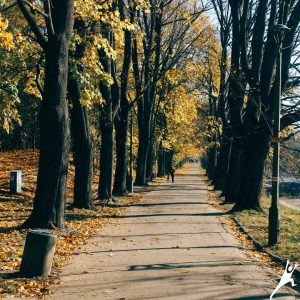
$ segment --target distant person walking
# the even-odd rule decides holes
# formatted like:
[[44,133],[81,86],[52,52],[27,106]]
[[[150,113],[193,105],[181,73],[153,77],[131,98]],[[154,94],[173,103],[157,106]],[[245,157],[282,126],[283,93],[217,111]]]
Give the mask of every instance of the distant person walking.
[[171,166],[168,172],[168,176],[167,180],[169,181],[171,175],[172,183],[174,183],[175,173],[175,168]]

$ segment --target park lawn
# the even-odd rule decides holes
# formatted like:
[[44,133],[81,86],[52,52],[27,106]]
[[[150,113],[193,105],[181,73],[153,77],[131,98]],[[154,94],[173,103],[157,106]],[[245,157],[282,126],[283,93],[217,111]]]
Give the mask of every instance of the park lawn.
[[[66,214],[66,230],[51,231],[59,236],[53,264],[53,270],[51,276],[47,279],[11,279],[7,278],[7,274],[17,272],[20,266],[27,230],[20,230],[19,226],[27,219],[30,214],[32,207],[32,201],[34,196],[38,166],[38,152],[34,152],[29,150],[23,151],[5,152],[0,152],[0,270],[0,298],[13,296],[18,297],[36,297],[41,298],[49,293],[48,285],[59,283],[59,273],[61,269],[74,253],[77,248],[89,253],[89,248],[87,244],[88,239],[98,234],[102,227],[111,222],[117,222],[118,216],[124,215],[124,210],[115,207],[113,208],[108,207],[103,210],[99,209],[94,211],[75,209],[67,209]],[[23,173],[23,193],[16,195],[9,194],[9,184],[10,170],[21,169]],[[74,167],[70,163],[68,178],[68,204],[72,202],[73,189]],[[144,189],[130,198],[124,198],[122,204],[130,205],[139,201],[142,194],[147,191],[154,188],[151,186]],[[99,175],[96,173],[94,177],[93,188],[96,194]],[[158,179],[154,184],[160,184]]]
[[[284,205],[280,205],[281,226],[280,237],[280,241],[278,245],[269,247],[268,244],[268,211],[271,204],[270,199],[263,195],[261,202],[262,211],[248,210],[240,212],[236,212],[231,216],[234,216],[238,222],[250,236],[261,244],[266,250],[268,252],[285,260],[288,259],[295,262],[300,262],[300,211],[285,207]],[[230,211],[233,206],[232,204],[223,205],[221,199],[218,199],[216,195],[212,192],[210,197],[212,204],[225,211]]]
[[300,262],[300,211],[296,210],[280,205],[280,214],[281,218],[280,225],[280,241],[278,245],[269,247],[268,244],[268,211],[271,204],[270,199],[265,196],[261,199],[262,212],[254,211],[247,211],[235,213],[236,218],[238,221],[254,239],[261,243],[268,251],[274,255],[285,259],[289,259],[296,262]]

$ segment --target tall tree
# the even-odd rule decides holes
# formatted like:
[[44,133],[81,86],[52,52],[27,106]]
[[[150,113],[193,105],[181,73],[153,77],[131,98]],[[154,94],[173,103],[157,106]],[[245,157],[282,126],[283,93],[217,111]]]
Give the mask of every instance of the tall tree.
[[[100,174],[98,192],[99,199],[112,199],[113,181],[113,165],[114,143],[114,121],[119,105],[120,98],[118,82],[116,76],[116,67],[115,63],[105,50],[103,47],[99,51],[99,59],[103,67],[104,72],[110,76],[112,82],[108,82],[105,80],[100,80],[100,91],[105,102],[100,107],[101,112],[100,121],[101,140],[100,161]],[[112,29],[110,24],[101,24],[101,29],[103,37],[107,40],[112,48],[114,45],[114,39]]]
[[[114,181],[113,194],[119,196],[127,194],[127,185],[126,183],[128,171],[128,153],[127,149],[128,139],[129,115],[132,105],[128,99],[128,87],[130,70],[132,53],[132,31],[127,28],[124,31],[124,54],[122,70],[120,77],[120,106],[117,113],[115,120],[116,142],[116,167]],[[121,21],[126,19],[125,5],[124,1],[119,1],[118,4],[121,17]],[[130,17],[131,24],[134,22],[134,7],[130,0],[128,6]]]
[[[153,158],[153,131],[155,127],[155,103],[157,99],[157,90],[158,82],[163,78],[167,71],[171,69],[185,59],[187,54],[193,45],[204,32],[198,27],[199,32],[191,28],[195,25],[206,8],[195,4],[187,5],[186,1],[157,1],[150,2],[150,16],[144,10],[141,14],[141,20],[139,23],[144,34],[142,43],[143,47],[143,67],[139,69],[139,60],[137,47],[133,46],[133,65],[136,88],[136,96],[138,100],[138,117],[139,139],[135,185],[145,185],[148,176],[152,175]],[[134,44],[138,44],[135,40]]]
[[241,15],[243,1],[229,1],[231,7],[232,21],[232,41],[231,62],[229,80],[228,102],[230,119],[230,123],[232,134],[232,144],[230,153],[230,157],[228,175],[226,180],[225,195],[225,202],[235,202],[239,189],[239,181],[242,170],[240,167],[243,163],[244,158],[242,132],[242,110],[244,101],[245,87],[243,80],[243,74],[241,68],[241,21],[245,22],[245,15]]
[[[144,63],[143,65],[144,71],[143,75],[144,79],[144,85],[143,98],[138,101],[138,114],[139,136],[139,142],[137,162],[135,185],[146,185],[146,173],[147,159],[149,151],[150,142],[151,134],[151,123],[152,113],[154,105],[154,100],[151,88],[151,60],[152,50],[154,46],[155,32],[157,19],[156,16],[157,12],[155,8],[159,5],[156,0],[150,7],[151,11],[150,16],[143,12],[145,36],[143,40],[143,47]],[[137,51],[133,51],[133,55],[137,55]],[[138,86],[139,82],[136,82],[137,87]],[[134,62],[137,58],[133,58]],[[156,45],[158,48],[159,46],[157,43]],[[161,7],[163,4],[161,1]],[[136,67],[134,70],[138,70]]]
[[[92,193],[93,163],[93,150],[90,134],[88,110],[86,106],[82,105],[81,101],[82,95],[82,87],[76,75],[82,68],[78,62],[85,55],[85,45],[83,42],[77,43],[75,48],[71,55],[73,59],[70,63],[72,65],[69,70],[68,89],[68,97],[71,102],[71,130],[73,141],[75,170],[74,191],[74,200],[72,206],[78,208],[95,209]],[[84,20],[76,19],[74,25],[74,29],[80,37],[84,38],[86,25]]]
[[227,103],[228,79],[227,72],[228,74],[227,60],[228,62],[228,49],[230,41],[231,33],[230,34],[232,20],[231,16],[230,7],[228,1],[220,0],[213,0],[212,3],[219,22],[219,31],[221,48],[220,67],[220,83],[218,95],[218,102],[217,115],[216,117],[222,119],[222,133],[220,145],[220,149],[217,163],[215,175],[213,179],[215,188],[219,190],[223,190],[225,186],[226,181],[229,169],[229,166],[232,141],[232,134],[230,125],[228,119],[226,107]]
[[35,197],[33,210],[31,215],[24,225],[26,227],[51,228],[64,228],[64,220],[66,196],[69,147],[70,138],[69,133],[69,128],[68,109],[66,96],[67,92],[68,70],[68,60],[69,46],[73,25],[74,1],[70,0],[62,1],[58,0],[44,1],[44,12],[47,36],[46,38],[30,10],[25,1],[19,0],[17,2],[20,9],[45,53],[45,79],[43,93],[43,99],[40,114],[40,149],[39,168],[36,193]]
[[[287,70],[289,66],[293,50],[289,49],[293,45],[289,42],[293,40],[300,20],[299,1],[293,3],[288,0],[274,1],[269,2],[265,0],[254,2],[246,0],[241,7],[242,9],[242,17],[237,25],[240,29],[240,60],[246,82],[249,87],[247,91],[247,104],[242,119],[238,118],[238,123],[241,130],[240,138],[242,145],[240,148],[240,152],[244,159],[239,162],[233,175],[237,180],[234,185],[238,186],[234,194],[228,194],[229,200],[236,202],[235,209],[259,209],[260,205],[259,201],[262,189],[263,173],[266,159],[270,146],[270,142],[272,135],[271,127],[273,119],[274,99],[274,93],[276,85],[275,75],[278,70],[276,67],[276,59],[279,47],[276,43],[276,37],[271,29],[274,23],[288,24],[291,29],[285,36],[283,43],[287,48],[283,47],[283,55],[285,58],[282,68],[285,72],[285,79],[282,84],[282,92],[284,92],[286,84],[288,80]],[[236,3],[232,1],[231,6],[234,10]],[[251,11],[255,11],[253,21]]]

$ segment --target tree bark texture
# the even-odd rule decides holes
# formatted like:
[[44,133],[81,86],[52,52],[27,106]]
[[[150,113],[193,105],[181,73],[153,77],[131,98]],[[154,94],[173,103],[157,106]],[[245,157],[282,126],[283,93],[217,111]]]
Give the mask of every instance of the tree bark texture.
[[68,62],[69,43],[73,26],[73,16],[74,2],[71,0],[62,1],[58,0],[53,0],[51,10],[54,32],[49,34],[47,44],[42,46],[45,47],[45,79],[43,97],[40,114],[40,152],[38,178],[33,210],[31,215],[24,225],[25,227],[36,228],[64,228],[67,183],[68,161],[70,138],[69,122],[67,100]]
[[[128,137],[129,115],[131,107],[127,97],[128,92],[128,88],[129,74],[131,62],[132,54],[132,34],[130,30],[125,30],[124,35],[124,39],[125,43],[124,48],[124,55],[122,71],[121,75],[120,94],[120,106],[115,119],[116,143],[116,168],[115,172],[113,194],[120,196],[127,194],[127,184],[128,162]],[[119,1],[120,10],[122,18],[125,19],[124,5],[123,1]]]
[[71,118],[71,130],[73,138],[75,171],[74,190],[74,201],[72,206],[78,208],[91,209],[95,209],[92,194],[93,163],[93,149],[89,131],[89,125],[87,108],[82,106],[80,102],[80,95],[81,93],[79,83],[74,79],[70,78],[68,84],[68,96],[72,103]]
[[[113,166],[114,144],[114,121],[117,109],[119,106],[119,88],[117,83],[114,62],[108,57],[103,49],[99,49],[99,58],[105,72],[109,74],[113,77],[114,82],[110,87],[107,83],[100,81],[100,91],[105,101],[101,108],[100,123],[101,139],[100,162],[100,174],[98,190],[98,198],[101,200],[110,199],[112,198],[113,182]],[[110,25],[102,24],[102,33],[111,44],[113,39]]]

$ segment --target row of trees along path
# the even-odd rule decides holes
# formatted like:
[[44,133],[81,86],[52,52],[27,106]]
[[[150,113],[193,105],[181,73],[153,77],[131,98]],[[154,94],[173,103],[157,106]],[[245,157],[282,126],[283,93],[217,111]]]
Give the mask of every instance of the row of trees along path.
[[[276,82],[276,59],[278,51],[282,47],[282,92],[284,98],[281,121],[284,141],[295,137],[300,116],[296,93],[299,80],[297,73],[297,54],[300,13],[300,2],[287,0],[203,1],[199,2],[179,0],[159,1],[92,1],[74,0],[33,3],[29,0],[5,1],[0,9],[1,87],[1,148],[8,149],[38,147],[40,152],[39,168],[33,211],[23,227],[64,228],[64,222],[69,154],[72,153],[75,166],[74,195],[73,207],[95,209],[92,188],[93,176],[100,171],[97,198],[101,200],[127,195],[129,155],[128,151],[129,115],[133,114],[133,150],[136,185],[145,185],[153,176],[160,175],[185,156],[207,152],[207,175],[223,193],[227,202],[236,203],[234,210],[259,209],[264,169],[271,142]],[[282,38],[282,45],[278,45],[278,36],[271,30],[274,23],[283,24],[290,28]],[[210,21],[208,13],[215,13],[214,26]]]
[[[168,169],[186,156],[207,156],[207,174],[217,189],[222,190],[226,201],[235,203],[234,210],[259,209],[264,170],[272,136],[271,128],[274,118],[274,92],[279,87],[285,99],[281,115],[282,137],[288,139],[296,136],[300,118],[297,90],[299,83],[298,63],[300,8],[300,0],[224,0],[198,1],[176,0],[112,0],[104,1],[82,0],[54,0],[48,1],[8,0],[0,4],[0,137],[1,150],[39,148],[39,160],[36,189],[32,213],[23,226],[29,228],[63,229],[65,225],[65,213],[70,154],[75,168],[73,208],[95,209],[95,200],[106,200],[116,196],[126,196],[129,180],[129,128],[132,124],[132,132],[135,184],[143,186],[156,175],[163,176]],[[247,269],[237,263],[244,257],[228,233],[224,232],[217,219],[218,213],[207,206],[203,183],[199,182],[196,169],[191,169],[190,176],[178,178],[178,184],[173,186],[163,185],[148,196],[149,203],[131,207],[118,228],[123,239],[114,238],[120,247],[116,254],[104,247],[94,252],[108,258],[117,254],[115,260],[107,265],[107,270],[116,264],[125,268],[119,275],[123,279],[111,278],[107,275],[116,273],[95,271],[91,280],[100,274],[101,289],[96,291],[79,277],[83,292],[105,293],[105,287],[124,285],[123,271],[132,276],[132,291],[127,289],[125,294],[162,293],[162,297],[200,292],[208,298],[233,294],[228,298],[252,295],[265,297],[265,288],[273,285],[258,267],[247,261]],[[290,29],[284,36],[280,45],[271,27],[276,23],[285,25]],[[158,270],[172,275],[179,270],[180,275],[161,277],[157,280],[151,280]],[[276,67],[276,56],[282,47],[282,75]],[[124,236],[126,229],[132,230],[133,221],[136,237]],[[165,278],[170,288],[160,288]],[[144,253],[160,253],[156,261],[153,256]],[[93,186],[94,178],[99,179],[97,187]],[[145,248],[150,239],[150,250]],[[173,285],[175,279],[182,284]],[[141,240],[133,246],[134,239]],[[280,76],[283,84],[278,86]],[[194,271],[199,276],[190,276]],[[210,13],[215,16],[211,22]],[[155,235],[162,232],[162,238]]]
[[[218,42],[215,31],[206,14],[209,8],[208,4],[183,1],[134,1],[110,1],[59,0],[37,2],[19,0],[7,1],[0,6],[0,28],[1,100],[1,150],[12,150],[32,147],[40,150],[37,182],[32,214],[22,226],[32,228],[64,228],[68,169],[71,153],[75,170],[73,208],[95,209],[95,199],[106,200],[116,196],[127,196],[129,157],[129,117],[132,113],[133,139],[133,150],[136,185],[145,185],[153,176],[160,175],[187,155],[200,155],[196,140],[198,110],[204,100],[199,97],[203,88],[199,81],[209,70],[201,64],[210,59]],[[95,175],[99,176],[97,196],[93,195],[93,183]]]
[[[272,129],[274,117],[274,107],[279,78],[282,78],[280,90],[283,97],[281,113],[281,142],[285,142],[295,137],[297,143],[297,129],[299,125],[300,116],[299,103],[292,100],[297,97],[297,89],[299,82],[298,71],[295,70],[298,53],[297,49],[299,42],[298,36],[300,17],[300,2],[287,0],[271,1],[255,1],[250,0],[240,1],[212,1],[213,6],[218,20],[221,45],[220,81],[218,88],[211,75],[208,79],[213,88],[209,92],[210,111],[207,128],[210,133],[207,140],[210,144],[207,154],[208,159],[207,174],[213,181],[215,188],[222,191],[226,203],[235,203],[234,210],[260,209],[260,199],[263,186],[264,170],[267,160],[273,135]],[[284,33],[273,32],[273,24],[281,24],[286,26],[290,29]],[[282,69],[279,77],[276,61],[279,51],[282,51]],[[284,148],[283,156],[288,153],[288,144],[283,144]],[[230,57],[230,66],[227,62]],[[227,49],[231,49],[230,55]]]

